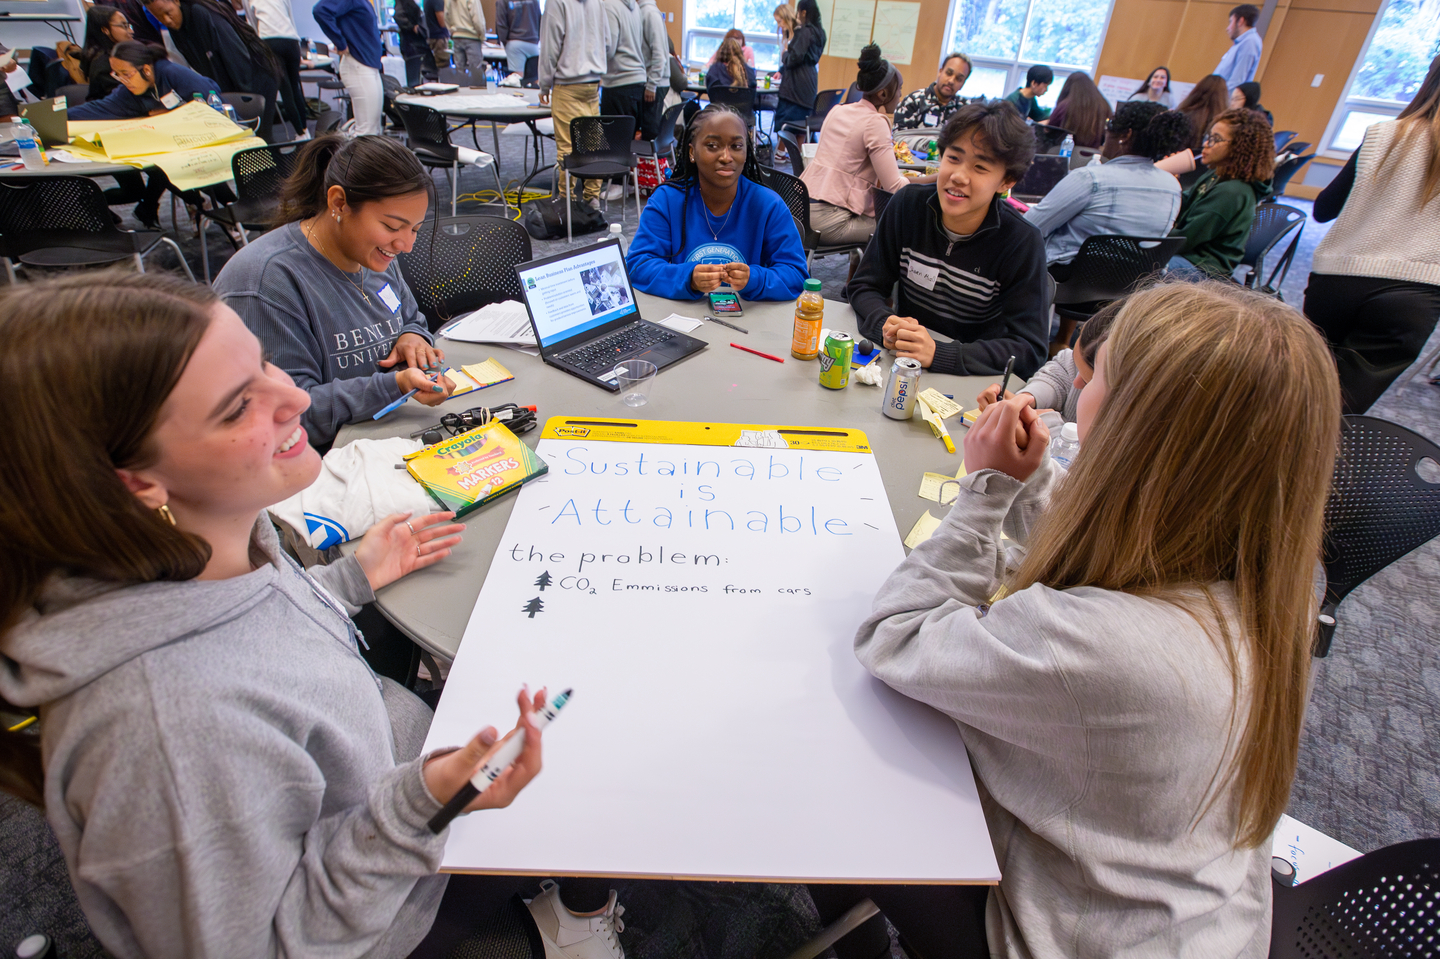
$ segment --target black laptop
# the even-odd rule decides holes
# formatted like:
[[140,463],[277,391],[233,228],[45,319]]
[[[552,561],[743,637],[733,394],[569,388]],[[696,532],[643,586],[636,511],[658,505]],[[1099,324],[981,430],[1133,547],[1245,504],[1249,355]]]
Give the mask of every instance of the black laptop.
[[622,360],[645,359],[662,369],[708,346],[706,342],[641,319],[618,240],[608,240],[577,250],[515,266],[543,362],[613,392],[618,390],[615,369]]
[[1045,196],[1070,172],[1070,158],[1051,154],[1036,154],[1031,165],[1023,177],[1012,189],[1012,195],[1023,201],[1032,203]]

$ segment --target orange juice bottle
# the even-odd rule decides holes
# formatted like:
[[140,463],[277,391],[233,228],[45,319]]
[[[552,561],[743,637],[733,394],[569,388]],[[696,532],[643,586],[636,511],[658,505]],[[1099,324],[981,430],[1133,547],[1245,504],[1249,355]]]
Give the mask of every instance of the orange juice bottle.
[[820,291],[822,282],[817,279],[805,279],[804,284],[804,291],[797,301],[792,342],[792,357],[804,360],[814,360],[819,352],[821,330],[823,322],[824,301]]

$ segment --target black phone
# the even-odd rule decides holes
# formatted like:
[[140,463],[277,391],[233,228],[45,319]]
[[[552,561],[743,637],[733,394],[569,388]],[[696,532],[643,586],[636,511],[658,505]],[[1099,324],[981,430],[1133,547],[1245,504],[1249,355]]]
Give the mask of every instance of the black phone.
[[743,310],[741,302],[737,294],[732,292],[712,292],[708,294],[711,312],[722,315],[743,315]]

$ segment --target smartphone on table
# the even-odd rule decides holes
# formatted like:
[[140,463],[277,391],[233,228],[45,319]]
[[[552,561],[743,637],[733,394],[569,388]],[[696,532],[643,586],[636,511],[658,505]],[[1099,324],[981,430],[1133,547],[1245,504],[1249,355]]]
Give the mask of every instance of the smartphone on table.
[[715,315],[726,316],[743,315],[743,310],[741,302],[737,294],[733,292],[721,292],[717,291],[707,294],[711,310]]

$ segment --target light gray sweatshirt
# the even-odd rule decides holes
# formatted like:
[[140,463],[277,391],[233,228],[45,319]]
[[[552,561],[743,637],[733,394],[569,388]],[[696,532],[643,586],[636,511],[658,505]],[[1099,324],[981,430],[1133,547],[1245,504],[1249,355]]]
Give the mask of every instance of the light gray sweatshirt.
[[1083,388],[1076,388],[1073,383],[1078,372],[1071,349],[1064,349],[1043,365],[1019,392],[1029,393],[1035,396],[1035,409],[1055,409],[1060,413],[1064,422],[1076,422],[1078,401]]
[[608,55],[614,44],[605,7],[605,0],[551,0],[546,4],[541,24],[541,53],[538,65],[538,81],[540,92],[549,94],[555,86],[599,83],[606,76]]
[[646,63],[646,89],[652,91],[666,87],[669,83],[669,71],[667,34],[663,16],[654,0],[637,0],[642,22],[643,51]]
[[610,32],[610,41],[607,47],[607,68],[603,83],[606,88],[646,83],[648,78],[647,63],[644,47],[644,28],[641,12],[635,0],[603,0]]
[[419,755],[432,713],[404,688],[374,675],[357,651],[354,627],[333,596],[355,606],[374,597],[353,557],[306,573],[284,555],[263,512],[252,533],[252,548],[266,559],[254,572],[233,579],[123,585],[57,578],[49,582],[37,609],[0,640],[0,693],[18,705],[42,705],[46,810],[91,929],[116,957],[290,956],[404,957],[421,941],[432,922],[448,877],[436,875],[447,833],[434,837],[424,824],[440,807],[423,784]]
[[[968,750],[1003,879],[988,901],[987,930],[991,955],[1016,959],[1263,958],[1268,955],[1271,905],[1268,848],[1234,850],[1238,803],[1233,781],[1211,778],[1229,766],[1248,708],[1248,665],[1242,652],[1241,699],[1232,729],[1232,677],[1218,642],[1185,611],[1163,600],[1091,588],[1056,590],[1036,585],[992,603],[1005,570],[1001,532],[1022,543],[1063,472],[1047,460],[1027,485],[993,469],[965,476],[958,500],[933,536],[913,551],[878,592],[873,613],[856,634],[856,655],[875,677],[952,717]],[[1238,632],[1230,584],[1210,588]],[[1219,796],[1202,817],[1213,784]]]

